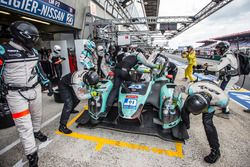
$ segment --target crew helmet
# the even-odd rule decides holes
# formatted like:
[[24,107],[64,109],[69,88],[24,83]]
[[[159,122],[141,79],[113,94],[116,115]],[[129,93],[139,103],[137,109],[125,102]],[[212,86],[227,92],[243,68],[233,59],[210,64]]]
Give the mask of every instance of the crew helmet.
[[15,41],[22,43],[21,44],[31,50],[38,41],[39,37],[39,32],[37,28],[32,24],[28,22],[24,21],[14,21],[10,26],[10,32]]
[[53,51],[57,54],[60,54],[61,50],[61,47],[58,45],[54,45]]
[[230,43],[226,41],[222,41],[218,43],[215,48],[220,52],[218,53],[222,55],[229,50],[230,44]]
[[98,74],[94,71],[88,71],[83,77],[83,81],[88,85],[90,86],[95,85],[99,82],[99,78]]
[[86,48],[89,52],[93,53],[96,47],[95,43],[92,41],[88,40],[86,44]]
[[206,112],[210,104],[210,102],[212,98],[210,94],[206,92],[201,92],[188,96],[188,97],[185,102],[185,107],[187,111],[195,115],[197,115],[203,112]]

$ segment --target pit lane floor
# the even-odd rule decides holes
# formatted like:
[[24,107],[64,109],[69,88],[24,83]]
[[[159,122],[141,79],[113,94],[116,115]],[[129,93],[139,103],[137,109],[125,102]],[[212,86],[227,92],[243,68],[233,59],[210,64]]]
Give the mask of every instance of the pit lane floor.
[[[184,144],[164,141],[156,137],[124,133],[109,130],[99,129],[91,129],[77,128],[74,122],[78,115],[77,114],[71,115],[69,123],[70,128],[75,132],[70,135],[63,135],[57,131],[58,128],[60,115],[63,105],[54,102],[53,98],[43,94],[43,126],[42,131],[50,137],[49,141],[42,144],[37,141],[40,148],[39,153],[39,166],[44,167],[54,166],[69,167],[74,167],[78,166],[85,167],[99,166],[104,167],[136,167],[185,166],[210,166],[203,161],[203,157],[209,153],[209,149],[202,123],[201,116],[191,116],[191,128],[189,131],[190,139]],[[217,129],[221,146],[221,157],[217,163],[212,166],[224,166],[231,167],[247,167],[250,163],[249,157],[250,153],[250,115],[243,112],[241,107],[234,102],[230,102],[231,115],[229,121],[215,116],[214,122]],[[14,127],[0,131],[0,167],[8,167],[13,166],[18,167],[23,166],[27,166],[27,161],[23,153],[22,147],[18,141],[18,136]],[[184,70],[180,67],[176,83],[188,85],[181,80]],[[78,105],[77,110],[83,110],[84,102]]]

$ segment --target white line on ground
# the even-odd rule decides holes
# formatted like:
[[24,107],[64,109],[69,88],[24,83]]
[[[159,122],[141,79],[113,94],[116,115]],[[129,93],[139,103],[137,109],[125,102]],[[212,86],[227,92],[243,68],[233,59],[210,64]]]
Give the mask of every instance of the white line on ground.
[[13,167],[22,167],[29,161],[24,161],[24,163],[22,159],[18,161]]
[[[23,159],[19,160],[13,167],[22,167],[27,163],[29,162],[26,160],[23,162]],[[47,147],[53,140],[48,140],[48,141],[41,143],[38,148],[39,150]]]
[[246,109],[248,109],[248,108],[237,101],[235,99],[231,98],[230,99],[239,105]]
[[20,143],[20,139],[19,139],[15,141],[1,150],[0,151],[0,155],[2,155],[6,152],[11,149],[19,143]]
[[[19,139],[15,141],[1,150],[0,151],[0,155],[2,155],[6,152],[13,148],[14,147],[18,144],[20,143],[20,139]],[[51,118],[47,120],[47,121],[42,124],[42,128],[48,125],[49,124],[61,115],[61,113],[59,113],[57,114]]]

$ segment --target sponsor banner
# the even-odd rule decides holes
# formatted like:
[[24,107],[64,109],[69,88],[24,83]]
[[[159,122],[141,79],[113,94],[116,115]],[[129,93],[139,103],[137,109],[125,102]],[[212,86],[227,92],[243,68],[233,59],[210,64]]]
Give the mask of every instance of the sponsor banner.
[[1,7],[5,7],[16,11],[22,12],[43,18],[47,20],[49,20],[63,24],[72,26],[74,25],[75,15],[75,9],[57,0],[0,0],[0,5]]

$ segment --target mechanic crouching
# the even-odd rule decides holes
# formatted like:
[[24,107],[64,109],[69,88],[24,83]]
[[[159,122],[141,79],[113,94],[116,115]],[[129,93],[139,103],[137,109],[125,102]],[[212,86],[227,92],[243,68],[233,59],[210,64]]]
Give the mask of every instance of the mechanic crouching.
[[73,109],[79,104],[80,100],[88,99],[90,98],[98,95],[98,93],[94,91],[92,92],[88,92],[87,89],[91,86],[96,85],[99,81],[99,77],[97,73],[93,71],[83,70],[74,73],[70,73],[66,75],[60,80],[59,84],[59,88],[61,97],[64,101],[64,104],[60,121],[59,131],[63,133],[68,134],[73,133],[71,132],[73,131],[68,128],[67,127],[67,123],[71,113],[76,113],[79,112]]
[[203,124],[209,145],[211,149],[211,150],[210,154],[205,157],[204,156],[204,161],[208,163],[214,163],[219,159],[220,155],[220,150],[219,148],[220,146],[216,129],[213,123],[213,116],[216,108],[222,108],[228,105],[229,99],[227,95],[221,88],[211,81],[201,81],[190,85],[187,90],[188,96],[184,104],[182,115],[182,119],[188,130],[190,127],[190,122],[189,117],[190,113],[197,115],[201,113],[202,113],[202,116]]
[[[138,63],[141,63],[146,66],[152,68],[156,68],[160,69],[161,67],[161,65],[157,65],[149,62],[147,60],[144,56],[143,54],[144,52],[142,49],[138,48],[135,52],[129,55],[124,56],[121,62],[117,64],[116,68],[115,69],[115,74],[114,85],[108,97],[107,104],[106,113],[108,113],[111,109],[115,100],[119,92],[119,89],[123,81],[131,81],[131,77],[129,73],[130,72],[132,68],[136,68],[138,67]],[[150,72],[145,69],[147,71],[142,71],[145,72]]]
[[[6,93],[6,98],[13,118],[23,146],[25,155],[26,155],[29,162],[30,167],[38,167],[38,159],[37,148],[35,138],[42,142],[46,142],[47,138],[40,130],[41,129],[42,113],[42,99],[41,88],[39,81],[46,86],[50,86],[50,81],[48,80],[43,72],[38,60],[39,60],[38,52],[33,48],[39,38],[39,33],[36,27],[28,22],[20,21],[16,21],[10,25],[10,31],[13,38],[8,44],[0,45],[0,79],[3,81],[4,85],[0,85],[5,87]],[[48,90],[52,91],[51,89]]]

